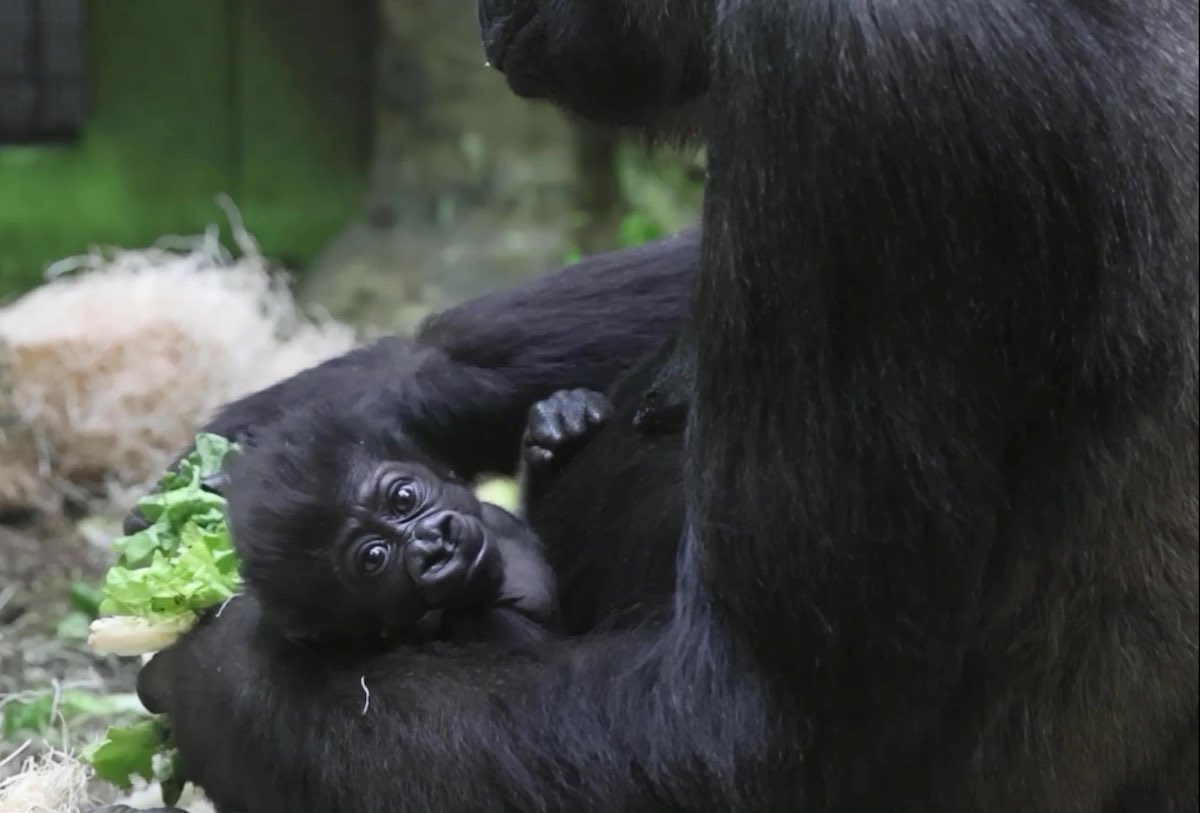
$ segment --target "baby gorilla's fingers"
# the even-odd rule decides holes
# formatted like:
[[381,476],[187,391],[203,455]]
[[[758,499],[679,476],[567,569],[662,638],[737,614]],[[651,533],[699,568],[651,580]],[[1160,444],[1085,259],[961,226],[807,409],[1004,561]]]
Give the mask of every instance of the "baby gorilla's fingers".
[[525,456],[526,462],[533,466],[541,466],[548,465],[553,459],[553,453],[549,450],[545,448],[537,446],[530,446],[525,449]]
[[[598,400],[589,398],[585,414],[588,424],[592,426],[598,426],[606,422],[612,414],[612,406],[606,397],[601,395]],[[597,392],[592,395],[599,395]]]
[[548,465],[563,450],[582,441],[611,416],[611,405],[603,394],[591,390],[577,389],[557,392],[532,407],[529,414],[524,442],[526,463],[535,467]]

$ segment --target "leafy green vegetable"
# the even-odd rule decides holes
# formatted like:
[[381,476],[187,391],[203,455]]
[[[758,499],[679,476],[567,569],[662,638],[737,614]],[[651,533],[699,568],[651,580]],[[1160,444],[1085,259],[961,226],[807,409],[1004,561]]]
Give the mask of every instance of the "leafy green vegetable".
[[165,620],[221,602],[235,593],[239,582],[236,560],[230,547],[227,532],[200,528],[195,522],[190,522],[180,531],[178,544],[169,558],[160,547],[153,550],[147,563],[139,558],[140,566],[132,569],[112,568],[107,575],[104,588],[105,597],[100,609],[107,614],[132,615]]
[[179,752],[172,746],[159,752],[160,758],[155,766],[155,774],[160,784],[162,800],[165,806],[172,807],[179,801],[186,781],[183,776]]
[[[139,512],[153,524],[142,531],[113,541],[119,559],[108,571],[100,591],[99,612],[103,615],[129,616],[163,624],[189,623],[197,611],[230,598],[240,587],[240,577],[225,518],[225,498],[202,489],[202,482],[220,472],[226,455],[237,447],[217,435],[201,434],[196,437],[194,450],[160,480],[158,491],[138,501]],[[184,783],[166,718],[156,717],[127,726],[109,728],[104,739],[85,750],[83,756],[102,779],[127,790],[134,775],[160,782],[164,805],[170,806],[179,799]],[[92,629],[106,629],[102,618]]]
[[234,447],[226,439],[202,433],[196,437],[195,451],[161,479],[159,492],[144,497],[137,503],[142,514],[154,524],[139,532],[113,541],[119,561],[106,573],[99,610],[103,615],[130,615],[156,620],[168,620],[197,611],[231,597],[241,583],[224,515],[225,499],[202,488],[201,481],[220,472],[224,458]]
[[221,436],[209,433],[203,433],[196,436],[193,465],[199,465],[201,477],[207,478],[219,474],[222,470],[224,460],[228,453],[236,448],[232,442]]
[[82,757],[91,764],[99,777],[125,790],[130,789],[132,776],[137,775],[148,781],[154,779],[153,760],[155,754],[173,749],[168,730],[159,719],[150,719],[122,727],[110,727],[104,740],[83,750]]
[[148,781],[157,780],[160,785],[161,796],[164,806],[171,807],[180,799],[186,781],[183,776],[178,755],[169,726],[161,716],[126,725],[109,727],[105,739],[84,749],[80,756],[92,765],[98,777],[124,790],[131,789],[133,776],[139,776]]

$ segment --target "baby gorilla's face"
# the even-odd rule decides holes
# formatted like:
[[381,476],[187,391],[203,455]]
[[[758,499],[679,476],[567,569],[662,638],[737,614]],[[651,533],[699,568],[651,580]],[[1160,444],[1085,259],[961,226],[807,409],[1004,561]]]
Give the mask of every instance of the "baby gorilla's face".
[[421,464],[392,462],[377,464],[358,479],[357,491],[351,497],[347,520],[337,542],[336,565],[339,578],[352,593],[372,606],[385,627],[412,627],[428,610],[438,608],[464,608],[493,599],[498,575],[493,566],[497,553],[492,531],[484,521],[484,509],[468,487],[443,480]]

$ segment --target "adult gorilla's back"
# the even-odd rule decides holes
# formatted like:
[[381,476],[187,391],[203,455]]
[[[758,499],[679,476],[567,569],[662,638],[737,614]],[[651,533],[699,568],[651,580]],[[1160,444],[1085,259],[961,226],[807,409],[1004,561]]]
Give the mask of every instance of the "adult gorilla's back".
[[[664,625],[564,643],[539,660],[408,651],[334,666],[255,647],[253,604],[238,601],[157,661],[154,676],[183,751],[215,798],[262,811],[511,810],[1195,810],[1197,806],[1197,12],[1194,0],[877,1],[487,0],[482,15],[490,57],[520,93],[552,96],[595,117],[672,119],[706,91],[708,162],[702,259],[692,315],[697,376],[684,472],[690,531],[681,548],[674,614]],[[365,713],[360,678],[372,691]]]

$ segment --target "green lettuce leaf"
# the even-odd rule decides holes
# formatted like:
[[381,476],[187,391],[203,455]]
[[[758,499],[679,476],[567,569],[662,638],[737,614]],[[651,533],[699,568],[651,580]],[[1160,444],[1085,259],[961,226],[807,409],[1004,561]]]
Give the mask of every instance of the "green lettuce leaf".
[[173,750],[167,726],[160,719],[149,719],[126,726],[108,728],[105,738],[83,750],[82,757],[93,766],[97,776],[118,787],[126,790],[130,789],[132,777],[136,775],[148,781],[155,779],[154,758],[159,752],[169,756]]
[[[151,525],[143,531],[114,540],[117,562],[108,570],[100,590],[99,611],[101,615],[133,616],[155,622],[189,622],[197,611],[228,599],[239,590],[240,577],[225,518],[225,499],[200,487],[203,480],[220,472],[227,454],[236,447],[223,437],[202,433],[196,437],[194,450],[160,480],[158,492],[142,497],[137,506]],[[129,726],[110,726],[104,739],[87,748],[82,755],[100,778],[127,790],[134,776],[160,783],[165,805],[177,802],[184,783],[178,772],[178,759],[165,718],[155,717]]]
[[225,519],[225,499],[202,488],[201,481],[219,472],[228,453],[237,447],[222,437],[202,433],[195,439],[195,450],[161,480],[159,492],[144,497],[137,503],[142,514],[153,523],[149,528],[113,541],[119,559],[106,575],[101,591],[100,613],[104,615],[130,615],[156,620],[172,620],[225,600],[237,592],[240,582],[236,561]]

